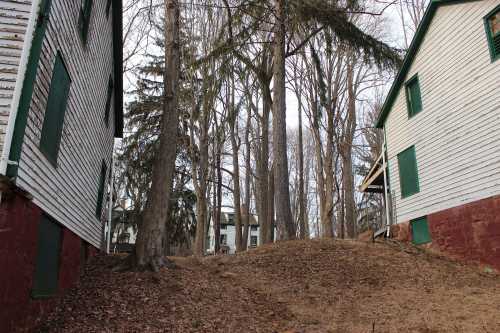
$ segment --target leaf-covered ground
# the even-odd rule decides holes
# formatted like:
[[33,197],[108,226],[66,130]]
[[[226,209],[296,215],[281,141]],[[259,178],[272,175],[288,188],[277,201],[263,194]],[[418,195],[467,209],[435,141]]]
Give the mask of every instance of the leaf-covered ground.
[[52,332],[303,332],[384,332],[500,332],[500,278],[496,275],[481,273],[480,269],[455,263],[412,247],[394,243],[367,243],[325,240],[321,241],[297,241],[268,246],[233,256],[208,257],[200,260],[192,258],[174,258],[178,268],[164,270],[159,273],[115,272],[110,270],[120,258],[114,257],[98,257],[88,266],[86,274],[78,288],[68,294],[40,330]]

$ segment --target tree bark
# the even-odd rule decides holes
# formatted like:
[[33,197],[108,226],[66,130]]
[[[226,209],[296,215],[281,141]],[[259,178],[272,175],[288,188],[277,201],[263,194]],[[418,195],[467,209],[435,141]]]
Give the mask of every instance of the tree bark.
[[275,10],[276,20],[274,29],[273,78],[273,141],[274,173],[276,224],[286,232],[281,237],[285,240],[296,239],[294,223],[292,219],[290,203],[288,163],[287,152],[286,121],[286,85],[285,60],[286,7],[285,0],[275,0]]
[[235,107],[234,94],[234,77],[231,77],[231,86],[228,90],[229,94],[228,95],[229,114],[230,138],[232,150],[233,174],[233,196],[235,220],[235,238],[236,252],[240,252],[243,251],[242,240],[242,227],[241,201],[240,176],[239,159],[239,145],[237,141],[238,134],[237,123],[238,111]]
[[143,215],[143,220],[139,230],[135,254],[136,263],[139,267],[150,268],[156,272],[167,263],[163,253],[164,249],[166,224],[169,214],[170,199],[173,183],[177,150],[178,118],[178,91],[180,72],[180,52],[179,33],[180,17],[179,4],[177,0],[165,0],[165,60],[164,89],[164,100],[159,149],[153,165],[152,183]]
[[308,229],[306,225],[306,201],[304,191],[304,159],[303,144],[302,121],[302,99],[299,93],[297,97],[298,99],[298,155],[299,161],[298,165],[299,169],[299,195],[298,193],[299,209],[298,223],[300,230],[300,238],[305,239],[309,238]]
[[[208,138],[209,134],[209,127],[210,119],[209,115],[210,109],[210,104],[209,100],[210,96],[205,95],[201,114],[200,125],[199,159],[199,163],[192,161],[192,169],[193,181],[197,198],[196,207],[197,219],[194,249],[194,254],[198,256],[202,256],[205,254],[206,244],[206,233],[208,213],[207,193],[208,185],[209,154],[208,150],[209,142]],[[194,130],[194,125],[192,122],[191,135],[192,145],[194,145],[194,138],[193,134]],[[193,122],[192,117],[189,121]]]
[[353,79],[354,73],[352,59],[350,59],[347,68],[347,85],[348,101],[347,114],[346,133],[343,148],[343,181],[345,210],[345,216],[347,236],[350,238],[356,238],[356,226],[357,222],[355,201],[354,194],[354,177],[352,169],[352,153],[355,129],[356,127],[356,107],[355,102],[356,98]]
[[244,215],[243,222],[243,241],[242,246],[245,251],[248,247],[248,240],[250,216],[250,211],[251,181],[251,156],[250,139],[251,119],[252,113],[250,107],[247,111],[247,116],[245,134],[245,144],[246,148],[245,159],[245,202],[243,206]]
[[258,209],[258,216],[260,227],[260,240],[261,244],[266,244],[272,242],[271,235],[271,226],[272,222],[269,204],[273,197],[270,193],[269,184],[269,132],[269,122],[272,103],[269,91],[263,88],[263,106],[262,117],[260,117],[260,148],[258,154],[259,157],[257,161],[257,182],[259,202]]

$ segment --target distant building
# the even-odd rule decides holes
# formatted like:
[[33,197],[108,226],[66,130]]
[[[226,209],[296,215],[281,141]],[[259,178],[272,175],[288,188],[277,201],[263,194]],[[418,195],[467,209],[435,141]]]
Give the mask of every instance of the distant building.
[[[236,252],[236,230],[234,218],[234,213],[224,212],[221,215],[220,241],[221,247],[225,247],[228,253],[232,254]],[[258,246],[260,242],[259,229],[260,227],[256,215],[250,215],[248,237],[248,248],[253,248]],[[211,219],[208,232],[208,253],[214,253],[215,247],[215,233],[213,225],[213,219]]]
[[499,0],[468,1],[454,0],[431,0],[429,5],[381,111],[376,126],[384,130],[385,138],[383,153],[370,171],[361,186],[361,191],[382,193],[386,199],[386,223],[395,237],[419,244],[425,244],[459,259],[477,261],[500,269],[500,7]]
[[135,249],[135,245],[137,236],[137,226],[131,224],[133,212],[130,210],[124,209],[122,205],[117,205],[113,210],[112,219],[113,225],[110,248],[110,252],[115,253],[121,253],[125,252],[130,253]]

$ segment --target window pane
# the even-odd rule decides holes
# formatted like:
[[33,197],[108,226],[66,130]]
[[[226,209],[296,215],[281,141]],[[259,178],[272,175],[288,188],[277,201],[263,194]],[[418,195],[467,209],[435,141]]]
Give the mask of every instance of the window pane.
[[500,33],[500,12],[498,12],[495,14],[490,18],[489,19],[489,23],[491,31],[493,35],[494,36],[499,33]]
[[61,242],[62,228],[57,224],[52,221],[46,216],[43,216],[39,224],[39,230],[35,268],[32,293],[33,297],[45,297],[54,295],[57,293],[58,285],[59,263],[59,258]]
[[50,88],[41,136],[40,147],[41,150],[50,162],[56,164],[60,141],[62,133],[64,118],[71,80],[62,59],[61,55],[58,52],[53,71]]
[[102,211],[102,207],[104,196],[105,181],[106,179],[107,169],[106,162],[102,161],[100,177],[99,182],[99,186],[97,198],[97,202],[96,211],[95,213],[97,218],[100,219],[101,217]]
[[408,106],[408,112],[410,117],[418,113],[422,110],[422,106],[420,89],[418,77],[413,77],[406,85],[406,90]]
[[407,197],[411,195],[419,192],[419,182],[415,150],[414,146],[402,152],[398,156],[398,160],[400,180],[401,194],[403,198]]
[[413,243],[419,245],[419,244],[423,244],[431,242],[431,236],[429,231],[428,222],[426,217],[421,218],[417,219],[411,221],[412,233],[412,237]]

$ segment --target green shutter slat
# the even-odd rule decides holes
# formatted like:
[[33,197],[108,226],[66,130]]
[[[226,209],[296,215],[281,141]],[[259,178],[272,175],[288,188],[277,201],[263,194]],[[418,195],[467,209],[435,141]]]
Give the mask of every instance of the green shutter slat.
[[422,104],[420,86],[418,76],[416,75],[409,80],[406,84],[407,104],[409,117],[411,117],[422,111]]
[[411,221],[412,233],[412,240],[414,244],[418,245],[428,243],[432,241],[428,225],[428,222],[426,217],[421,217],[423,218],[416,219]]
[[497,34],[493,39],[493,48],[496,56],[500,56],[500,34]]
[[33,283],[32,294],[33,297],[48,297],[56,294],[58,289],[58,280],[60,253],[62,234],[62,228],[57,224],[52,221],[46,216],[43,216],[39,224],[39,232],[35,268]]
[[413,83],[412,88],[412,103],[413,113],[416,114],[422,110],[421,96],[419,83],[418,79]]
[[110,8],[111,8],[111,4],[112,0],[107,0],[106,9],[106,18],[110,17],[109,16]]
[[84,43],[84,45],[87,41],[89,27],[90,21],[93,2],[92,0],[85,0],[82,7],[80,9],[79,16],[78,25],[80,32],[81,37]]
[[99,182],[99,186],[97,198],[96,212],[95,213],[97,218],[100,219],[102,211],[102,206],[104,197],[105,179],[106,181],[107,168],[106,164],[103,160],[101,167],[101,170]]
[[48,99],[41,136],[40,148],[49,161],[55,165],[57,161],[65,114],[71,81],[61,56],[58,52],[53,71]]
[[500,32],[496,31],[493,27],[499,23],[493,23],[499,20],[500,12],[500,5],[498,5],[484,17],[484,24],[486,32],[486,36],[490,53],[490,57],[492,62],[496,61],[496,60],[500,59]]
[[419,183],[417,163],[416,158],[415,148],[416,147],[412,146],[398,155],[398,161],[400,180],[401,195],[404,198],[417,193],[420,191],[419,187]]

